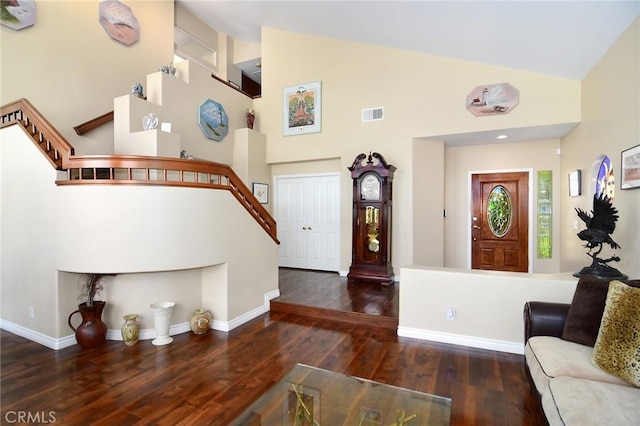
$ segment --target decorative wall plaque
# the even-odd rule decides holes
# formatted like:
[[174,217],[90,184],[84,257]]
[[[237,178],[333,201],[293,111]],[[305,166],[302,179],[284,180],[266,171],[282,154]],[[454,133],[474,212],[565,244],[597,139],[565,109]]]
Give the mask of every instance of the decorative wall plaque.
[[493,84],[478,86],[471,91],[467,96],[466,101],[466,108],[473,114],[477,116],[493,115],[500,114],[505,114],[511,111],[519,102],[519,91],[508,83]]
[[107,0],[99,3],[99,22],[111,38],[127,46],[132,44],[138,41],[140,36],[140,24],[130,8],[126,5],[117,0]]
[[35,0],[14,0],[12,1],[4,1],[0,2],[0,24],[5,26],[14,30],[20,30],[35,24],[37,12],[37,8]]
[[222,105],[215,101],[208,99],[198,108],[198,124],[204,135],[208,138],[219,142],[228,134],[228,117]]

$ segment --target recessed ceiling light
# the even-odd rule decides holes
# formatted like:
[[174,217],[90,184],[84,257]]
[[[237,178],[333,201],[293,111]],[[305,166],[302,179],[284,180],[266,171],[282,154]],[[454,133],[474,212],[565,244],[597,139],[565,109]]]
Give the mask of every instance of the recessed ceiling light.
[[507,135],[503,134],[500,135],[495,138],[498,139],[507,139],[508,137]]

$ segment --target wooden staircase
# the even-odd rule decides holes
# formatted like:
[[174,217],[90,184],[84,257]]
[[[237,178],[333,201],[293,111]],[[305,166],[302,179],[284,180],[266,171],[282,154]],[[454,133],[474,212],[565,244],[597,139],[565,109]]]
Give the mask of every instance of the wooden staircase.
[[67,171],[67,178],[56,181],[56,185],[150,185],[228,190],[278,245],[276,222],[236,174],[230,166],[213,162],[175,158],[127,155],[101,155],[75,156],[73,147],[44,117],[27,99],[22,99],[0,107],[0,128],[18,125],[25,131],[55,169]]

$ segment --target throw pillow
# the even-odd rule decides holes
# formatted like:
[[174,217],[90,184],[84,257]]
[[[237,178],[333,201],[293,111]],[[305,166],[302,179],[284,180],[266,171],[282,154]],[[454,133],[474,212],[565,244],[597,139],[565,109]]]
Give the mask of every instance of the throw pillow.
[[601,325],[592,354],[592,363],[603,370],[631,383],[640,388],[640,288],[634,288],[619,281],[611,281],[610,283]]
[[[606,301],[609,284],[609,280],[603,280],[591,275],[586,275],[581,277],[577,284],[571,305],[569,309],[561,338],[565,340],[593,347],[597,337]],[[625,280],[624,282],[634,287],[640,287],[640,280]]]

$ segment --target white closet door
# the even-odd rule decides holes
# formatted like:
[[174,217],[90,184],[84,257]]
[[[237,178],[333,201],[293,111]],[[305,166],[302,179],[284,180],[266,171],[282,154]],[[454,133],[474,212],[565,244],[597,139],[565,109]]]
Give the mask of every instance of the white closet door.
[[276,201],[275,206],[278,235],[280,242],[280,266],[307,269],[334,271],[339,271],[340,224],[339,219],[339,175],[321,175],[286,177],[276,177]]
[[309,194],[305,187],[306,183],[303,179],[293,178],[286,179],[277,179],[276,192],[276,201],[275,205],[276,209],[277,234],[280,242],[280,266],[298,268],[307,268],[306,219]]

